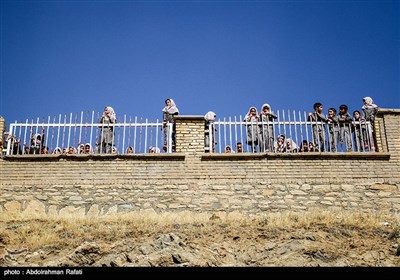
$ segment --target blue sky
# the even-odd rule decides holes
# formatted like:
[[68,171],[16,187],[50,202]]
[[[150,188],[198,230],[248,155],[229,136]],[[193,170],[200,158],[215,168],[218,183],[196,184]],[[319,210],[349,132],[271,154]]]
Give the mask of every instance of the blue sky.
[[363,96],[371,96],[378,106],[385,108],[400,108],[400,1],[156,1],[34,1],[12,1],[2,0],[1,5],[1,40],[0,113],[8,123],[35,118],[90,111],[102,111],[105,106],[112,106],[118,115],[137,116],[154,120],[161,118],[165,98],[174,99],[182,115],[202,115],[211,110],[221,117],[245,115],[251,105],[260,108],[263,103],[269,103],[274,111],[281,110],[311,111],[315,102],[323,102],[325,114],[328,108],[347,103],[350,112],[361,108]]

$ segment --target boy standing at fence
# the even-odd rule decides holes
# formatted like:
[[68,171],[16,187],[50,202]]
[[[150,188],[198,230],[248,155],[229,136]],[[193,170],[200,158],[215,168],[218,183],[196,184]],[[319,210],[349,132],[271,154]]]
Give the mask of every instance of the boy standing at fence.
[[351,124],[353,120],[351,115],[348,112],[348,106],[343,104],[344,105],[340,105],[338,118],[340,130],[340,143],[343,144],[345,140],[346,144],[346,149],[347,153],[352,151],[351,130]]
[[327,119],[323,113],[322,114],[323,108],[323,107],[321,103],[318,102],[314,104],[313,109],[314,107],[314,111],[313,113],[309,113],[308,117],[308,121],[312,122],[313,141],[314,141],[315,148],[322,152],[326,151],[325,150],[325,145],[326,139],[325,132],[325,128],[324,126],[327,121]]
[[361,119],[361,115],[360,111],[356,110],[353,112],[353,116],[354,120],[352,128],[353,132],[353,137],[355,146],[355,150],[361,152],[365,150],[365,148],[368,148],[367,139],[366,126],[365,121],[362,117]]
[[329,108],[328,111],[328,116],[327,120],[328,126],[329,146],[330,153],[331,152],[337,152],[339,133],[339,127],[338,116],[335,116],[337,112],[335,108]]

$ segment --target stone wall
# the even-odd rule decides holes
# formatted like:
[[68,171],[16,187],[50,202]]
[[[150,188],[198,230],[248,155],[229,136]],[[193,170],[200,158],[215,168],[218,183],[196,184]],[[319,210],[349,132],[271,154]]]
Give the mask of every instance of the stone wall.
[[386,213],[399,213],[400,206],[400,109],[381,109],[376,120],[378,146],[379,153],[319,153],[275,154],[271,153],[217,154],[204,153],[204,119],[198,116],[181,116],[177,118],[177,152],[172,154],[102,155],[69,155],[65,156],[45,155],[8,156],[0,160],[0,213],[24,213],[55,216],[84,215],[91,216],[131,212],[154,212],[158,213],[183,211],[227,213],[236,211],[251,214],[265,213],[287,209],[298,211],[315,208],[341,210],[348,209]]

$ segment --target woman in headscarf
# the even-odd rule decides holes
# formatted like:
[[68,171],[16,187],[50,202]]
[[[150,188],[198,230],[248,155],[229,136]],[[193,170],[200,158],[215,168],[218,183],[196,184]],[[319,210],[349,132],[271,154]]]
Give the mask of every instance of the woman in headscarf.
[[104,153],[111,154],[112,152],[112,148],[114,144],[114,126],[110,126],[116,123],[116,116],[115,112],[113,108],[109,106],[107,106],[104,110],[103,114],[99,121],[100,124],[102,124],[101,128],[100,137],[100,142],[99,140],[100,145],[99,150],[100,148],[100,153]]
[[[166,140],[168,140],[168,136],[171,135],[172,145],[172,151],[175,151],[176,143],[176,128],[175,124],[174,117],[179,114],[179,111],[173,100],[174,99],[169,98],[165,100],[165,104],[166,106],[162,109],[163,115],[163,125],[164,145],[163,147],[164,151],[168,151],[168,147],[169,141]],[[171,128],[172,126],[172,130],[170,134],[169,128]]]
[[370,129],[368,129],[369,141],[369,146],[371,151],[375,151],[376,136],[374,123],[378,108],[378,107],[373,101],[371,97],[364,97],[362,100],[364,105],[362,107],[363,114],[362,117],[365,121],[370,122],[370,126],[366,126]]
[[246,122],[245,124],[247,128],[246,140],[246,144],[250,146],[252,152],[256,152],[257,150],[257,146],[259,142],[259,129],[258,125],[259,119],[259,115],[256,108],[256,107],[251,106],[253,107],[250,107],[248,112],[245,117],[244,121]]
[[29,150],[29,154],[41,154],[42,148],[44,145],[44,129],[42,126],[42,130],[41,134],[37,133],[31,136],[31,144]]
[[[205,152],[209,152],[210,150],[215,153],[215,147],[216,143],[215,139],[217,129],[215,127],[214,123],[216,118],[216,114],[212,111],[210,111],[206,113],[204,117],[205,121]],[[210,135],[212,139],[212,141],[210,141],[210,140]]]
[[284,152],[291,153],[297,153],[299,151],[299,147],[298,147],[297,143],[296,143],[290,138],[286,138],[285,143]]
[[274,119],[278,119],[276,115],[272,113],[271,108],[269,104],[265,103],[266,104],[263,104],[261,108],[260,119],[261,122],[260,127],[260,151],[263,152],[269,152],[273,151],[274,135],[274,128],[273,123]]
[[231,146],[230,145],[226,145],[225,148],[225,153],[235,153],[235,151],[233,151]]
[[280,153],[282,153],[286,151],[286,145],[285,147],[286,142],[285,139],[286,139],[285,135],[281,134],[280,134],[274,144],[274,148],[275,152]]
[[160,153],[161,152],[160,149],[161,148],[150,146],[149,149],[149,153]]
[[366,121],[370,121],[373,126],[373,124],[378,108],[379,107],[375,104],[374,103],[371,97],[364,97],[362,100],[364,105],[362,107],[363,114],[362,118],[366,120]]
[[86,143],[84,146],[84,154],[92,154],[92,148],[90,143]]

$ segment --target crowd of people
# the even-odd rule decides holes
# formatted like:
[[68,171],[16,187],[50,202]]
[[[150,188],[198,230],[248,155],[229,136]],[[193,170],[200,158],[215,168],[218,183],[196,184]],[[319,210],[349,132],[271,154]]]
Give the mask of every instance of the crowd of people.
[[[263,104],[259,114],[256,107],[251,106],[245,116],[244,121],[246,124],[246,143],[250,152],[268,152],[285,153],[308,152],[323,152],[325,151],[334,152],[338,151],[338,144],[343,145],[348,152],[355,151],[375,151],[375,145],[376,139],[374,126],[374,122],[378,107],[373,101],[371,97],[366,97],[362,99],[363,104],[361,112],[357,110],[353,111],[352,116],[348,111],[348,107],[345,103],[339,106],[339,114],[334,107],[329,108],[327,116],[323,112],[323,105],[317,101],[313,107],[314,111],[309,113],[307,120],[311,123],[312,133],[312,139],[302,139],[300,146],[292,139],[280,133],[274,140],[274,122],[278,117],[273,113],[269,104]],[[224,149],[225,153],[243,152],[242,143],[237,143],[241,147],[235,151],[230,145],[226,145]],[[371,126],[367,127],[367,122]],[[208,141],[205,142],[207,147]],[[207,121],[207,114],[205,118]]]
[[[293,139],[280,133],[275,140],[274,124],[278,117],[273,112],[270,105],[266,103],[262,105],[259,113],[256,107],[251,106],[245,116],[244,121],[246,128],[246,136],[245,143],[249,152],[273,152],[282,153],[305,152],[322,152],[326,151],[337,152],[339,143],[345,145],[347,151],[364,151],[368,149],[374,152],[376,139],[375,135],[374,122],[378,107],[373,101],[371,97],[362,98],[363,104],[361,111],[356,110],[350,115],[347,105],[343,104],[339,106],[338,111],[332,107],[328,109],[326,116],[323,112],[323,105],[317,101],[313,107],[313,112],[308,113],[308,120],[311,124],[312,134],[312,139],[301,139],[300,147]],[[116,113],[112,107],[106,106],[99,120],[99,133],[94,147],[89,143],[81,143],[76,147],[72,146],[66,147],[56,147],[51,152],[45,142],[45,128],[41,129],[40,133],[32,133],[30,139],[30,145],[21,145],[19,137],[8,135],[5,143],[10,142],[12,154],[118,154],[119,152],[115,144],[115,133]],[[163,118],[162,127],[163,137],[162,152],[176,152],[176,131],[175,118],[180,112],[173,99],[167,97],[162,113]],[[205,152],[215,152],[217,128],[214,124],[216,120],[216,112],[210,111],[205,114],[205,133],[204,138]],[[224,147],[224,153],[240,153],[244,151],[242,142],[237,142],[234,148],[229,144]],[[161,148],[149,146],[148,153],[161,153]],[[135,154],[134,147],[129,145],[124,154]],[[367,121],[371,128],[367,129]]]

